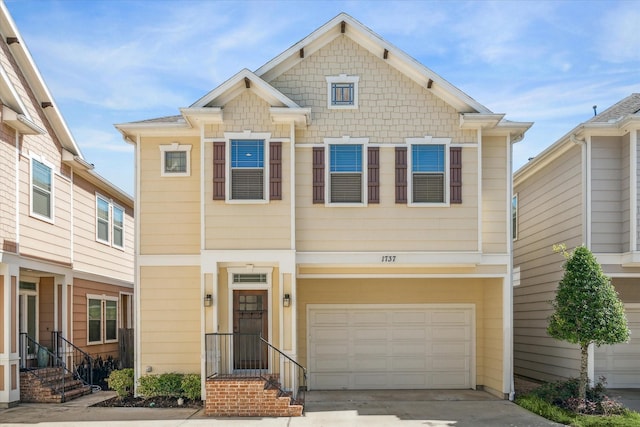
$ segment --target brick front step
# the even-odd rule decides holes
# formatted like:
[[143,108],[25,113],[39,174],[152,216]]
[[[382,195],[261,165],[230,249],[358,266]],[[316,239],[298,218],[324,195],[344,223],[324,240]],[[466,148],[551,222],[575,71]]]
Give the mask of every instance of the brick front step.
[[277,388],[269,386],[269,382],[258,378],[222,378],[206,380],[206,387],[205,414],[211,416],[254,416],[285,417],[302,416],[303,406],[299,404],[292,404],[290,396],[282,396]]
[[80,380],[75,380],[71,374],[64,374],[64,386],[62,379],[63,373],[62,368],[46,368],[38,370],[37,375],[32,371],[20,372],[20,398],[21,402],[39,403],[61,403],[91,393],[91,387],[84,385]]

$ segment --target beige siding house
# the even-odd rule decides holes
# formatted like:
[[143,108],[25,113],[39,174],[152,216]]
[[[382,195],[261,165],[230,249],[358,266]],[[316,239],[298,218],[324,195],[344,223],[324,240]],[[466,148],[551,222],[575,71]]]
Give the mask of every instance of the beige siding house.
[[[43,365],[52,366],[64,361],[68,368],[82,362],[84,357],[77,349],[92,357],[119,358],[119,328],[133,328],[134,223],[132,198],[94,172],[71,135],[35,65],[5,5],[0,3],[0,200],[0,314],[0,406],[8,406],[34,397],[23,395],[36,374],[38,348],[47,348]],[[82,357],[70,357],[74,351]]]
[[[511,328],[511,147],[532,124],[506,121],[347,15],[341,14],[254,72],[244,69],[175,116],[116,125],[128,143],[135,144],[137,179],[137,327],[136,374],[177,371],[200,373],[206,378],[230,376],[260,365],[260,372],[278,368],[273,347],[306,369],[306,389],[482,388],[504,398],[512,393]],[[261,334],[270,351],[243,348],[242,334]],[[275,374],[283,384],[288,381],[282,371]],[[279,368],[293,364],[288,358]]]
[[638,138],[640,130],[640,94],[633,94],[576,127],[514,174],[514,199],[516,232],[514,243],[514,267],[519,273],[519,283],[514,288],[514,342],[515,374],[545,380],[579,376],[580,348],[549,337],[546,333],[547,320],[551,313],[550,301],[554,298],[557,285],[563,274],[563,258],[551,250],[554,244],[565,243],[569,249],[584,244],[594,253],[625,304],[626,314],[632,333],[629,343],[590,349],[589,378],[596,379],[604,375],[609,387],[640,387],[640,254],[638,228],[639,210]]

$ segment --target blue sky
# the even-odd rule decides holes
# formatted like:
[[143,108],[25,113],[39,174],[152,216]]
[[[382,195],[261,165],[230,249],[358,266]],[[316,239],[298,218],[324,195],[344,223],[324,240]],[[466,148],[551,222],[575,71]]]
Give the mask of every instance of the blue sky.
[[640,92],[640,0],[596,1],[285,1],[53,0],[4,0],[43,77],[87,161],[94,163],[98,173],[133,195],[133,148],[124,142],[113,124],[177,114],[180,107],[187,107],[243,68],[255,70],[338,14],[345,11],[494,112],[505,113],[510,120],[535,122],[534,126],[514,148],[514,170],[592,115],[595,104],[599,112],[634,92]]

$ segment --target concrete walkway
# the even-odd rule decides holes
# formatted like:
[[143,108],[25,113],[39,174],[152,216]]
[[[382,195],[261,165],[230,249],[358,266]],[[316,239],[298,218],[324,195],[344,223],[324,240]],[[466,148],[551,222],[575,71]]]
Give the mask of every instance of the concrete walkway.
[[42,427],[121,426],[131,427],[138,426],[170,427],[197,426],[272,426],[277,427],[334,426],[355,426],[378,427],[384,426],[473,427],[541,427],[560,426],[527,411],[510,402],[498,399],[483,391],[457,391],[411,390],[407,391],[316,391],[308,392],[304,416],[295,418],[217,418],[205,416],[202,410],[183,408],[172,409],[156,408],[113,408],[91,407],[95,403],[114,396],[113,392],[98,392],[64,404],[22,404],[12,408],[0,410],[0,426],[18,426],[26,424],[37,424]]

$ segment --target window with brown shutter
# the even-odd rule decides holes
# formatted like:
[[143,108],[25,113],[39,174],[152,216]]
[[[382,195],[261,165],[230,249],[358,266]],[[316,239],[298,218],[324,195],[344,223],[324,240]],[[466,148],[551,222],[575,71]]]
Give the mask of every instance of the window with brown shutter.
[[462,204],[462,147],[450,147],[450,204]]
[[225,200],[225,142],[213,142],[213,200]]
[[269,171],[270,195],[269,193],[270,200],[282,200],[282,142],[270,142],[270,167]]
[[396,194],[395,199],[398,204],[407,204],[407,147],[395,147],[395,186]]
[[369,147],[368,150],[368,203],[372,204],[376,204],[380,203],[379,186],[379,147]]
[[325,186],[325,158],[324,147],[313,147],[312,162],[313,168],[312,172],[313,192],[313,204],[324,204]]

